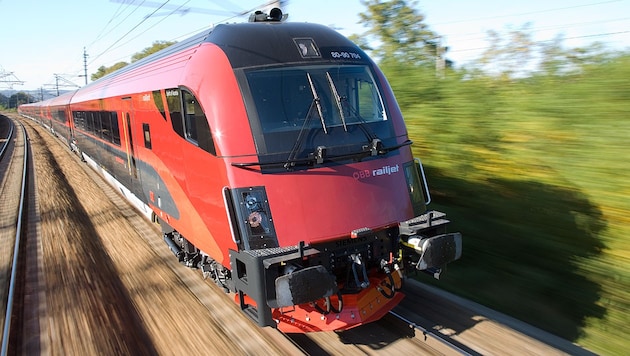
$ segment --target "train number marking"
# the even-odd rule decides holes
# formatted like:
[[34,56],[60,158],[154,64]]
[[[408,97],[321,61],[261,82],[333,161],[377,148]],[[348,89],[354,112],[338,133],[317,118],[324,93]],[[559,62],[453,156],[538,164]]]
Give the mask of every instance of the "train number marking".
[[340,51],[330,51],[332,58],[341,59],[361,59],[361,58],[360,54],[354,52]]

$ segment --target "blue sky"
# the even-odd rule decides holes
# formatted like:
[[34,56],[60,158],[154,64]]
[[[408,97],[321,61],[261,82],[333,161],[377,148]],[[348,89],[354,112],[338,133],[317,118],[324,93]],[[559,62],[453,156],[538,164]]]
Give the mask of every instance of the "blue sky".
[[[55,74],[72,83],[83,85],[85,79],[77,76],[83,73],[83,47],[88,51],[88,77],[102,65],[109,66],[120,61],[129,61],[131,55],[149,46],[156,40],[180,41],[217,23],[246,21],[248,16],[235,15],[262,7],[269,0],[120,0],[67,0],[59,1],[37,0],[0,0],[0,13],[2,17],[2,33],[0,37],[0,71],[12,73],[25,84],[13,86],[15,90],[54,89]],[[630,0],[519,0],[507,1],[485,0],[426,0],[417,2],[416,9],[426,17],[426,24],[435,32],[442,36],[443,44],[451,48],[447,56],[459,66],[477,58],[488,44],[486,34],[489,29],[504,32],[510,29],[518,29],[529,22],[536,41],[552,40],[558,34],[564,35],[566,47],[582,46],[595,41],[600,41],[615,49],[630,49]],[[366,11],[360,0],[288,0],[283,9],[289,16],[288,21],[313,22],[332,26],[344,35],[363,33],[365,29],[358,22],[358,13]],[[186,14],[172,13],[178,9],[190,9]],[[6,85],[0,84],[0,89],[6,89]]]

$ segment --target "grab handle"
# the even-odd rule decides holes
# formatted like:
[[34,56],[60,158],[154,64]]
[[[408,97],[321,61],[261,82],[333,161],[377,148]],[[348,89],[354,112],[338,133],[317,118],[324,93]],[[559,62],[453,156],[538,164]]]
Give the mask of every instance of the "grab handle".
[[419,158],[414,158],[415,163],[417,168],[421,175],[422,180],[422,184],[424,188],[424,191],[426,199],[425,205],[429,205],[430,201],[431,203],[431,198],[424,170],[421,162]]

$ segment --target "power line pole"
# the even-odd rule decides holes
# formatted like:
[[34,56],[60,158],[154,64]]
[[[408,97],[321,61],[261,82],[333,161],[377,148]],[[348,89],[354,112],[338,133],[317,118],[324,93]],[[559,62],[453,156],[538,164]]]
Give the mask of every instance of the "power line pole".
[[55,84],[56,92],[56,96],[59,96],[60,95],[59,90],[59,76],[58,74],[54,74],[55,78]]
[[87,70],[87,59],[88,55],[86,51],[86,49],[84,46],[84,51],[83,55],[84,59],[84,75],[83,75],[85,78],[85,85],[89,84],[88,83]]
[[86,48],[84,47],[83,55],[84,61],[84,74],[82,75],[78,75],[78,77],[84,77],[85,79],[85,85],[89,84],[88,83],[87,70],[87,59],[88,55],[86,51]]
[[[56,96],[60,96],[59,88],[60,86],[69,87],[75,87],[80,88],[80,86],[62,77],[62,76],[58,74],[54,74],[55,78],[55,82],[56,92]],[[62,84],[59,83],[61,80]]]

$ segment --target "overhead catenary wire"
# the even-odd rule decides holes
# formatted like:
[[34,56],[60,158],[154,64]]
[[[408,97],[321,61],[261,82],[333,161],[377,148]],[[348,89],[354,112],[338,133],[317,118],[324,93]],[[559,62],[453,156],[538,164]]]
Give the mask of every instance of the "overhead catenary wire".
[[122,43],[118,46],[110,49],[116,49],[121,47],[129,43],[140,36],[153,28],[165,20],[170,16],[176,13],[184,6],[191,1],[187,0],[187,1],[178,7],[178,8],[174,9],[167,15],[154,24],[138,34],[134,37],[130,38],[127,42]]
[[[159,22],[144,30],[139,34],[130,39],[130,35],[139,29],[141,25],[146,23],[149,18],[154,19],[158,16],[160,16],[159,11],[176,6],[180,9],[185,5],[171,5],[167,6],[168,1],[161,3],[154,2],[155,6],[160,5],[156,10],[136,24],[121,37],[108,46],[106,50],[100,52],[96,55],[90,55],[89,65],[93,65],[106,54],[114,49],[118,49],[128,44],[140,36],[148,32],[162,22],[167,18],[160,19]],[[111,26],[116,23],[116,27],[120,26],[131,18],[131,14],[127,13],[128,9],[133,9],[131,13],[137,13],[137,9],[143,4],[148,3],[144,0],[140,1],[124,1],[108,21],[104,28],[94,40],[89,44],[92,46],[99,41],[101,42],[111,34],[113,30]],[[551,8],[537,11],[521,12],[509,14],[451,21],[446,23],[453,23],[473,21],[483,19],[498,18],[518,16],[524,16],[531,14],[559,11],[589,6],[594,6],[618,2],[620,0],[612,0],[610,1],[601,1],[562,7]],[[196,30],[189,31],[185,34],[179,35],[173,33],[170,39],[165,38],[162,40],[179,40],[193,34],[211,27],[218,23],[228,21],[275,2],[273,1],[266,1],[261,5],[250,10],[236,13],[238,7],[230,2],[226,4],[222,1],[212,0],[235,14],[233,16],[211,23]],[[587,36],[577,36],[565,37],[565,39],[612,36],[623,34],[623,32],[610,32],[593,33]],[[450,48],[449,53],[471,52],[481,46],[474,46],[477,48]],[[531,31],[538,33],[544,29],[551,31],[555,26],[547,26],[545,27],[532,27]],[[449,38],[457,34],[446,33],[441,36],[445,39],[444,45],[448,46]],[[557,25],[555,27],[561,29],[567,26],[579,26],[585,23],[577,22],[565,26]],[[121,55],[118,61],[126,61],[133,53],[126,55]],[[170,12],[166,17],[172,17],[172,15],[177,13],[177,9]],[[123,19],[117,23],[114,18],[118,18],[126,14]],[[599,21],[590,21],[589,23],[603,22],[604,20]],[[112,64],[117,61],[108,60],[108,63]],[[484,36],[475,36],[478,38]],[[282,2],[286,5],[287,2]]]
[[96,56],[94,58],[88,65],[93,63],[95,60],[99,58],[118,43],[124,38],[128,35],[157,12],[171,0],[166,0],[166,1],[147,16],[144,18],[137,24],[131,29],[107,48],[99,54]]
[[[152,12],[146,16],[126,33],[104,50],[92,58],[92,60],[87,64],[92,65],[97,59],[101,57],[110,50],[119,48],[132,41],[132,40],[145,33],[166,19],[175,14],[176,14],[188,4],[189,0],[183,4],[173,8],[171,12],[167,14],[164,18],[134,37],[128,41],[117,46],[124,38],[134,31],[143,23],[150,18],[151,18],[160,10],[164,8],[170,0],[168,0],[161,4]],[[251,9],[237,12],[231,12],[234,14],[217,22],[225,22],[230,20],[250,13],[261,7],[270,5],[278,1],[268,1],[263,4],[255,7]],[[210,25],[183,35],[176,37],[179,38],[185,37],[191,33],[196,33],[213,25]],[[145,0],[136,6],[138,8],[144,4]],[[211,12],[215,10],[207,10]],[[129,57],[127,56],[123,58]]]
[[[118,8],[111,17],[107,23],[96,37],[88,46],[89,47],[105,36],[109,34],[116,29],[116,27],[126,21],[133,13],[140,8],[145,1],[143,0],[139,5],[134,7],[129,13],[114,26],[108,31],[104,33],[108,26],[112,23],[114,19],[121,15],[129,8],[130,8],[133,2],[123,3],[121,2]],[[124,9],[123,10],[123,5],[126,5]]]
[[[546,26],[536,26],[526,29],[534,33],[547,32],[555,30],[561,32],[566,29],[584,26],[585,25],[595,25],[604,23],[609,24],[615,22],[629,21],[630,17],[621,18],[582,22],[575,22],[564,24],[557,24]],[[472,32],[463,34],[451,33],[440,33],[441,37],[448,39],[450,37],[457,37],[460,41],[465,40],[469,41],[482,40],[487,38],[488,31],[484,31],[482,32]],[[580,36],[573,36],[570,38],[591,37],[595,37],[607,35],[609,33],[601,33],[599,34],[595,34]],[[623,32],[610,32],[611,35],[617,34]],[[523,25],[528,24],[532,22],[525,22]],[[500,31],[497,29],[492,29],[495,31]],[[511,28],[507,28],[507,30],[511,30]]]
[[[534,43],[539,45],[559,40],[563,42],[581,39],[609,37],[614,43],[614,36],[618,37],[626,34],[630,31],[606,31],[606,28],[600,29],[605,31],[583,31],[575,34],[575,31],[584,30],[589,26],[625,22],[629,17],[618,17],[616,18],[599,19],[588,21],[577,21],[566,23],[558,21],[550,25],[537,26],[531,21],[525,21],[521,24],[507,25],[502,29],[495,28],[484,31],[470,32],[440,32],[444,46],[448,48],[448,53],[480,52],[492,48],[491,45],[480,45],[480,42],[489,40],[489,33],[492,32],[502,37],[513,32],[522,32],[527,35],[531,35]],[[549,8],[535,11],[517,12],[492,16],[470,17],[463,19],[454,19],[453,21],[435,22],[430,26],[439,26],[480,22],[500,18],[521,18],[528,15],[570,11],[572,9],[591,7],[620,2],[622,0],[611,0]],[[457,47],[453,47],[449,43],[457,43]],[[475,59],[469,58],[461,63]]]
[[564,7],[533,11],[527,12],[508,14],[475,18],[466,18],[466,19],[450,21],[432,24],[435,25],[442,25],[460,23],[481,21],[502,18],[521,16],[552,12],[577,8],[600,5],[604,4],[618,2],[622,0],[608,0],[610,1],[605,1]]

